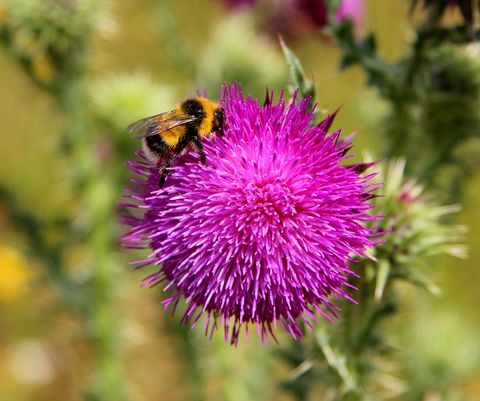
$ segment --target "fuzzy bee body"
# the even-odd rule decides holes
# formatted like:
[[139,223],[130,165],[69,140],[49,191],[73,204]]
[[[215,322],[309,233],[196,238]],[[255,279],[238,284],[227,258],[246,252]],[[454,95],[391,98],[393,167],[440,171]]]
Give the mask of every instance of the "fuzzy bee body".
[[147,158],[161,169],[159,184],[161,188],[165,182],[169,169],[173,164],[176,157],[190,150],[198,151],[202,163],[206,163],[206,157],[203,149],[202,140],[216,134],[223,135],[224,113],[217,103],[204,97],[199,97],[185,100],[173,110],[153,116],[142,119],[130,125],[127,129],[134,134],[133,138],[142,138],[143,144],[143,150]]

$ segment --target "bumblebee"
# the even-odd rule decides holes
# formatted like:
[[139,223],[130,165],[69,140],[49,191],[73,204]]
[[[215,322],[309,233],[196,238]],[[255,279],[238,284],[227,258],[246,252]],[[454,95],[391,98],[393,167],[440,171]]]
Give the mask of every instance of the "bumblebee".
[[169,170],[178,156],[190,150],[194,150],[199,153],[202,164],[206,164],[206,156],[203,149],[202,140],[216,134],[223,136],[224,120],[224,111],[215,101],[202,97],[188,99],[177,105],[175,109],[139,120],[128,126],[127,130],[133,134],[133,138],[142,138],[143,144],[143,150],[147,158],[160,169],[159,187],[162,188],[166,180]]

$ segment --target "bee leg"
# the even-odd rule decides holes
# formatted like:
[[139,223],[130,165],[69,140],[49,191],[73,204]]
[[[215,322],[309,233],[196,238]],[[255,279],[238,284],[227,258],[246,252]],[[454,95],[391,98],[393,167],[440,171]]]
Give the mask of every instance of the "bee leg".
[[164,183],[165,185],[166,177],[166,173],[164,173],[162,172],[160,176],[158,184],[160,189],[163,188]]
[[206,156],[203,150],[203,148],[200,152],[200,159],[202,164],[205,165],[206,163]]
[[170,167],[172,167],[174,161],[176,157],[176,155],[170,155],[166,160],[161,170],[159,181],[159,188],[161,188],[164,186]]
[[206,157],[202,143],[198,137],[196,137],[193,141],[197,149],[200,156],[200,160],[202,164],[206,164]]

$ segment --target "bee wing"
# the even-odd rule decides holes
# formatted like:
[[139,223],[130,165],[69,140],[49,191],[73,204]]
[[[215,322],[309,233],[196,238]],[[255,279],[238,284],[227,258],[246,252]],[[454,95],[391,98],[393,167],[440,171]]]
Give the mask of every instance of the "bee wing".
[[127,127],[127,130],[133,134],[133,138],[137,139],[156,135],[181,125],[196,121],[198,118],[191,116],[176,116],[176,110],[172,110],[167,112],[144,118],[135,122]]

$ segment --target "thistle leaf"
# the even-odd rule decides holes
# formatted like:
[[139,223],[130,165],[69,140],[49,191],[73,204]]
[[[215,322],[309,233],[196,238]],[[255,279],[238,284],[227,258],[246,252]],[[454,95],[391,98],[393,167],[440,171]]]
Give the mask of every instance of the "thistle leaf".
[[412,268],[404,269],[397,275],[407,281],[416,286],[424,289],[434,296],[440,296],[442,292],[440,288],[427,276],[422,273],[419,269],[410,267]]
[[330,343],[327,333],[322,330],[317,330],[314,334],[315,340],[325,357],[325,359],[330,367],[336,372],[342,381],[345,388],[345,392],[355,392],[358,386],[354,377],[347,367],[347,357],[338,351],[334,349]]
[[307,78],[304,71],[300,61],[291,49],[287,46],[282,37],[279,38],[279,39],[283,52],[285,58],[290,68],[290,72],[291,84],[290,88],[292,92],[298,88],[301,97],[311,97],[311,104],[313,104],[315,97],[315,87],[313,81]]
[[390,264],[387,260],[381,259],[378,266],[378,271],[376,276],[375,297],[375,301],[380,301],[383,296],[384,290],[387,282],[390,275],[391,268]]

